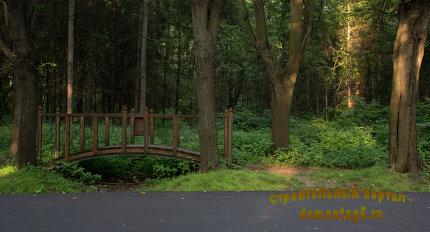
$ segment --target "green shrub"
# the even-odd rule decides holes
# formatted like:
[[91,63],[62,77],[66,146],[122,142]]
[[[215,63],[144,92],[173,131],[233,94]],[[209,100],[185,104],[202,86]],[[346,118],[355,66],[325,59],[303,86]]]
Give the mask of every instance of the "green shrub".
[[371,127],[365,127],[353,126],[347,127],[335,122],[328,122],[320,118],[316,118],[309,120],[295,120],[291,129],[292,133],[290,137],[290,148],[286,150],[279,150],[273,153],[272,158],[276,164],[287,164],[303,166],[316,166],[331,167],[354,168],[369,167],[380,163],[384,163],[386,159],[386,147],[382,146],[375,139],[372,135],[373,131]]
[[62,162],[54,166],[54,170],[58,171],[60,173],[67,178],[73,179],[83,183],[92,185],[95,184],[101,180],[101,176],[97,174],[92,174],[91,172],[87,172],[84,168],[79,166],[76,163]]
[[198,166],[190,162],[171,159],[151,157],[126,157],[121,156],[117,157],[103,157],[95,159],[82,161],[78,164],[86,170],[100,175],[105,179],[116,180],[142,180],[148,178],[165,178],[184,174],[198,170]]

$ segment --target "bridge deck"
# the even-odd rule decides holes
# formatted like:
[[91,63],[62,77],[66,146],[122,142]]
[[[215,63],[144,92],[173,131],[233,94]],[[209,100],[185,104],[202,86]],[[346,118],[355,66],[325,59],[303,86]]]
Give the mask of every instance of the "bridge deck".
[[[103,156],[120,155],[147,155],[160,156],[164,157],[173,158],[195,162],[200,162],[200,156],[199,152],[193,151],[188,149],[180,148],[176,148],[176,153],[173,146],[168,146],[149,144],[146,152],[144,144],[134,144],[132,145],[127,145],[125,153],[123,151],[121,145],[116,145],[104,147],[99,147],[97,151],[86,151],[75,154],[70,155],[66,161],[78,161],[82,160],[95,158]],[[62,157],[56,160],[66,160]]]
[[[43,122],[45,118],[53,117],[55,124],[55,144],[54,153],[57,160],[72,161],[76,161],[103,156],[122,155],[146,155],[159,156],[184,160],[200,163],[200,153],[188,149],[180,148],[180,121],[199,117],[192,115],[183,115],[179,114],[167,115],[158,115],[146,110],[142,113],[128,112],[126,107],[123,107],[122,113],[72,113],[74,114],[55,112],[57,113],[43,113],[40,107],[38,113],[37,144],[37,151],[40,157],[42,152],[43,140]],[[154,144],[155,132],[155,119],[172,120],[172,145],[158,145]],[[232,133],[233,113],[233,109],[228,109],[220,118],[224,119],[224,150],[225,156],[231,163],[232,157]],[[111,125],[115,122],[120,125],[121,135],[121,144],[113,145],[110,144],[111,132]],[[79,133],[78,140],[71,136],[73,128],[79,127]],[[79,142],[79,151],[75,152],[71,152],[71,144]],[[135,144],[135,136],[143,136],[143,144]],[[99,147],[100,141],[99,136],[103,136],[104,143],[104,147]],[[87,140],[91,141],[92,150],[87,150]],[[91,130],[91,137],[87,137],[86,130]],[[64,131],[60,130],[64,122]],[[104,122],[100,123],[100,120],[104,120]]]

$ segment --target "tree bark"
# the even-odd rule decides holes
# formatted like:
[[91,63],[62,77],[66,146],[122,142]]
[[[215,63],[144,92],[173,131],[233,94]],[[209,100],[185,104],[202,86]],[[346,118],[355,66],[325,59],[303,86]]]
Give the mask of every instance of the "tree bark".
[[272,126],[272,141],[275,149],[282,148],[287,148],[289,144],[289,122],[295,85],[304,54],[308,39],[309,39],[315,2],[313,0],[290,0],[291,14],[291,29],[287,62],[283,65],[280,60],[273,59],[268,41],[266,19],[263,0],[253,0],[256,23],[256,34],[253,32],[248,13],[245,0],[242,0],[245,16],[245,25],[252,42],[256,48],[260,61],[264,64],[271,87]]
[[217,39],[219,23],[224,1],[222,0],[193,0],[192,5],[192,20],[194,40],[195,72],[195,76],[197,84],[198,122],[199,128],[199,148],[201,156],[201,164],[200,169],[203,171],[219,168],[219,164],[215,110],[215,95],[214,72],[215,48]]
[[394,44],[393,66],[394,72],[390,108],[389,139],[389,158],[392,170],[403,173],[408,172],[416,173],[422,168],[422,162],[419,158],[417,146],[416,117],[416,101],[420,67],[424,53],[424,48],[429,26],[430,16],[430,1],[425,1],[414,0],[410,1],[401,1],[399,9],[399,20],[396,40]]
[[148,18],[148,0],[141,0],[141,4],[142,26],[141,32],[140,63],[140,92],[139,97],[140,95],[139,102],[139,112],[143,112],[145,110],[146,106],[146,101],[147,79],[147,67],[146,69],[147,63],[146,57],[147,49],[147,40]]
[[13,64],[14,103],[13,128],[13,139],[10,151],[12,155],[17,155],[17,167],[21,168],[28,164],[36,164],[36,139],[37,117],[37,107],[38,101],[36,73],[34,67],[34,63],[33,56],[29,40],[31,35],[32,26],[34,21],[34,11],[37,0],[9,0],[4,2],[6,28],[7,36],[2,33],[0,36],[0,46],[1,50]]
[[67,113],[72,113],[73,111],[73,79],[74,71],[73,73],[74,63],[74,30],[75,4],[75,0],[69,0],[69,5],[68,26],[68,43],[67,64]]

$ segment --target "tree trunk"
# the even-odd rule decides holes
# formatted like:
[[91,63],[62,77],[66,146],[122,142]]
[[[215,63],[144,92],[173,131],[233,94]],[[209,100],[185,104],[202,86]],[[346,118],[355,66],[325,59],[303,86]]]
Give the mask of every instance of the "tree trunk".
[[67,113],[72,113],[73,111],[73,79],[74,57],[74,30],[75,0],[69,0],[69,5],[68,26],[68,43],[67,64]]
[[147,39],[148,17],[148,0],[142,0],[141,3],[142,26],[141,34],[140,61],[140,91],[139,108],[139,112],[143,112],[144,111],[146,107],[146,103],[147,75],[147,70],[146,66],[147,62],[146,60],[147,44]]
[[32,51],[29,42],[30,33],[34,20],[34,8],[37,1],[8,0],[10,1],[4,1],[5,22],[7,23],[7,30],[9,41],[5,40],[3,34],[0,37],[0,47],[3,53],[12,61],[13,67],[14,100],[13,131],[13,139],[11,147],[11,155],[17,155],[17,167],[20,168],[28,164],[36,164],[36,139],[37,117],[37,106],[38,102],[37,91],[37,83]]
[[299,70],[301,65],[308,39],[309,39],[315,2],[314,0],[290,0],[291,14],[291,27],[288,56],[286,64],[282,64],[280,60],[276,60],[271,53],[267,33],[266,18],[263,0],[253,0],[256,25],[256,34],[254,34],[249,18],[245,0],[241,0],[245,15],[245,25],[252,42],[257,51],[260,61],[264,64],[271,87],[272,127],[272,141],[275,149],[282,148],[287,148],[289,144],[289,120],[291,111],[294,89]]
[[399,10],[399,20],[396,40],[394,46],[393,66],[394,70],[390,109],[389,138],[389,158],[392,170],[403,173],[408,172],[416,173],[422,168],[422,162],[419,158],[417,146],[416,117],[416,99],[420,68],[424,52],[424,48],[429,26],[430,16],[430,1],[425,1],[414,0],[410,1],[402,1]]
[[[272,98],[272,103],[271,101],[272,109],[272,128],[271,126],[272,141],[275,148],[287,147],[289,143],[289,132],[290,116],[292,105],[293,94],[294,88],[294,82],[283,81],[279,81],[279,83],[273,85],[271,94]],[[285,77],[286,80],[291,78]]]
[[217,40],[219,22],[223,5],[223,0],[216,0],[212,1],[206,0],[193,0],[192,7],[192,19],[194,39],[195,71],[195,75],[197,82],[198,123],[199,127],[199,148],[201,156],[201,164],[200,169],[203,171],[219,168],[219,162],[217,140],[216,120],[215,113],[215,95],[214,72],[215,48]]

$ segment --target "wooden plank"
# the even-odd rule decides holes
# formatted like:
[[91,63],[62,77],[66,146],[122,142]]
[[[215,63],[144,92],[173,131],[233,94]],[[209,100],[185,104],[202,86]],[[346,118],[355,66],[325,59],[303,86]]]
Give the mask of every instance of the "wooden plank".
[[228,132],[229,143],[227,144],[229,145],[228,150],[228,155],[227,159],[228,159],[230,163],[232,163],[233,147],[233,108],[230,108],[228,114],[229,118],[228,116],[229,121]]
[[86,136],[85,133],[85,119],[82,115],[80,118],[80,151],[84,151],[85,149]]
[[134,109],[132,109],[132,112],[130,120],[131,127],[130,144],[135,144],[136,127],[135,122],[135,116]]
[[149,116],[149,130],[150,144],[154,144],[154,125],[153,110],[151,109]]
[[229,155],[228,153],[229,151],[229,132],[228,134],[229,128],[229,114],[228,109],[225,109],[224,118],[224,155],[227,160]]
[[39,159],[41,158],[42,148],[42,127],[43,122],[42,109],[40,105],[38,108],[38,116],[37,139],[37,155]]
[[60,118],[59,113],[57,108],[57,112],[55,118],[55,145],[54,154],[55,158],[58,158],[60,153]]
[[149,145],[149,129],[148,131],[149,125],[149,113],[147,109],[144,112],[144,141],[145,151],[145,155],[148,151]]
[[121,139],[122,153],[125,155],[127,152],[127,108],[128,107],[124,106],[122,112],[122,141]]
[[173,153],[176,154],[177,154],[177,150],[179,146],[179,119],[178,115],[174,115],[173,120]]
[[105,117],[104,132],[104,144],[105,146],[109,146],[110,142],[110,118],[107,114]]
[[70,153],[70,127],[71,117],[69,114],[67,117],[66,115],[65,122],[64,143],[64,147],[65,151],[64,152],[66,162],[68,159],[69,161]]
[[[142,155],[142,154],[160,156],[174,158],[191,161],[196,163],[200,162],[200,153],[196,152],[190,150],[178,148],[176,156],[172,154],[173,148],[169,146],[151,145],[150,144],[149,149],[146,154],[144,153],[145,149],[141,144],[139,145],[130,145],[127,147],[127,151],[129,154]],[[92,151],[88,151],[72,155],[68,161],[72,161],[87,159],[99,156],[109,156],[120,155],[122,154],[122,150],[121,146],[111,146],[105,147],[99,149],[97,154],[95,155]]]
[[98,145],[98,118],[99,117],[95,116],[93,118],[93,123],[92,140],[92,148],[94,156],[96,153],[97,155]]

